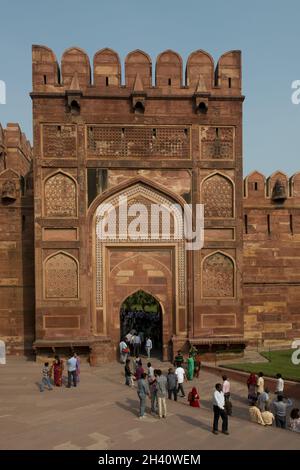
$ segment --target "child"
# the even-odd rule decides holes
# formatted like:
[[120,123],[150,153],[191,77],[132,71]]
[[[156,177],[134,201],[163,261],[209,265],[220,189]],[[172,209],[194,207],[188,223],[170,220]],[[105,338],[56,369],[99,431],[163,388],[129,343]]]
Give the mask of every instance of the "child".
[[137,367],[138,369],[139,364],[141,361],[141,359],[139,355],[137,355],[136,354],[135,359],[133,359],[134,372],[136,372]]
[[131,372],[130,365],[130,359],[127,359],[126,362],[124,370],[125,372],[125,383],[127,386],[134,387],[133,378],[133,373]]
[[50,380],[50,374],[49,363],[47,362],[45,362],[43,367],[42,370],[42,381],[40,385],[40,391],[43,392],[44,390],[44,385],[46,385],[47,386],[49,390],[53,390]]
[[188,396],[188,400],[190,404],[190,406],[200,408],[200,398],[197,391],[196,387],[193,387],[191,392],[189,392]]

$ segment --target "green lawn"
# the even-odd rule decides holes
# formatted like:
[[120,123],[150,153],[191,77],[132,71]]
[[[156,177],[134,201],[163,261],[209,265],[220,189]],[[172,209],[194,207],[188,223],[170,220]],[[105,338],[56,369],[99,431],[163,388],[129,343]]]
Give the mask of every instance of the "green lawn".
[[295,365],[291,362],[291,358],[292,354],[295,350],[289,349],[291,350],[282,350],[266,352],[261,352],[261,355],[268,359],[270,361],[267,363],[244,363],[228,364],[224,364],[224,368],[225,367],[232,369],[240,370],[248,372],[252,372],[256,373],[263,372],[263,374],[270,377],[274,377],[277,373],[281,373],[284,379],[288,379],[296,381],[300,381],[300,365]]

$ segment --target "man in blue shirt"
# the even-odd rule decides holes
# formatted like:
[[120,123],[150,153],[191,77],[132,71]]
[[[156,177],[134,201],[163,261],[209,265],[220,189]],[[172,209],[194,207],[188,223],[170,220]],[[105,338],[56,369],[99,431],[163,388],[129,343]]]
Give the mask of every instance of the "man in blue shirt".
[[75,388],[77,385],[76,367],[77,361],[77,360],[74,354],[73,356],[69,358],[67,362],[68,378],[68,383],[67,388],[70,388],[72,379],[73,379],[73,384]]

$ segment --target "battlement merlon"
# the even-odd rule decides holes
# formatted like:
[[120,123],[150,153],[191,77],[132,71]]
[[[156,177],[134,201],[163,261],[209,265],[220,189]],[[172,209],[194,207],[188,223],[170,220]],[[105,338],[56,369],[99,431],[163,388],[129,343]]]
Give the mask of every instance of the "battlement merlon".
[[89,58],[85,51],[77,47],[71,47],[63,53],[60,66],[53,51],[47,47],[38,45],[32,45],[32,56],[33,93],[63,93],[67,91],[79,91],[85,95],[117,95],[125,98],[134,91],[138,83],[139,92],[145,92],[149,98],[163,95],[185,97],[196,94],[205,96],[210,95],[214,97],[241,97],[241,51],[235,50],[224,53],[219,59],[216,68],[213,59],[207,52],[200,50],[192,52],[188,57],[185,70],[185,81],[183,77],[183,61],[179,54],[171,50],[167,50],[158,55],[155,65],[155,83],[152,83],[152,61],[148,54],[140,50],[131,51],[125,58],[125,85],[121,85],[122,81],[120,59],[117,53],[111,49],[105,48],[98,51],[94,54],[92,72]]
[[300,171],[289,177],[283,171],[276,171],[268,177],[257,171],[254,171],[244,178],[244,206],[261,205],[269,203],[273,204],[275,203],[280,204],[284,207],[286,205],[294,202],[300,203]]
[[0,167],[1,171],[10,168],[15,171],[17,171],[20,175],[25,176],[31,168],[33,153],[31,145],[29,141],[21,130],[19,124],[15,123],[8,123],[5,129],[0,125]]

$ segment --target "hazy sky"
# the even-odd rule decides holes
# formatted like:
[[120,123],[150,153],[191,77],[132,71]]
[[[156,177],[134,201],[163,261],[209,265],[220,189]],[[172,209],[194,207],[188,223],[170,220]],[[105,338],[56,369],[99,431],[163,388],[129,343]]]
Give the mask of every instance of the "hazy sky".
[[208,51],[214,58],[216,62],[221,54],[232,49],[241,49],[243,64],[243,93],[247,96],[244,105],[244,175],[256,168],[268,175],[280,168],[290,175],[300,169],[299,149],[300,129],[300,105],[293,105],[291,101],[291,82],[300,78],[300,0],[247,0],[215,0],[211,2],[199,0],[53,0],[46,2],[39,0],[20,0],[6,1],[0,0],[0,79],[7,83],[7,105],[0,105],[0,122],[4,125],[8,122],[19,122],[30,139],[32,134],[30,90],[31,92],[31,44],[42,44],[52,48],[59,61],[65,48],[76,45],[86,50],[91,60],[96,50],[106,47],[114,48],[123,60],[129,51],[139,48],[146,51],[154,61],[159,52],[169,48],[179,52],[185,61],[191,51],[201,48]]

